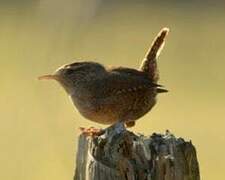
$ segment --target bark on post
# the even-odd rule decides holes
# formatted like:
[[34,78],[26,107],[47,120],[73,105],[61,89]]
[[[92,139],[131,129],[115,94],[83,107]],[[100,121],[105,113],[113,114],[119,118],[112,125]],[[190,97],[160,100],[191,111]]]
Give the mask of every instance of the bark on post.
[[87,137],[84,135],[80,135],[76,160],[76,166],[74,180],[200,180],[199,168],[195,148],[190,141],[188,142],[181,138],[177,138],[168,131],[164,134],[157,134],[155,133],[150,136],[136,135],[129,131],[125,131],[118,135],[113,128],[108,128],[104,135],[93,138]]

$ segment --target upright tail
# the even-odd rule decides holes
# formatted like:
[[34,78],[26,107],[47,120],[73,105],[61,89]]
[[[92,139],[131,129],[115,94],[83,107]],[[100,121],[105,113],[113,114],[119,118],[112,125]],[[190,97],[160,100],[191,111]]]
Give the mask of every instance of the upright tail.
[[148,73],[149,77],[153,80],[152,81],[156,83],[158,81],[159,77],[159,75],[157,67],[157,59],[160,54],[161,51],[163,47],[165,42],[165,38],[167,35],[169,31],[169,29],[167,28],[163,28],[156,37],[153,42],[150,48],[147,52],[144,58],[140,67],[140,70],[144,72]]

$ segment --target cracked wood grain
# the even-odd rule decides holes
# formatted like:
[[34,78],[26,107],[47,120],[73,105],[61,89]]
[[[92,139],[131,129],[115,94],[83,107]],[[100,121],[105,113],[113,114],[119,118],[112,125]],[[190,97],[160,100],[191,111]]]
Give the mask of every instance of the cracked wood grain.
[[108,133],[98,137],[91,138],[84,135],[80,135],[78,149],[76,159],[76,166],[74,180],[200,180],[199,167],[195,148],[190,141],[188,142],[181,138],[177,138],[168,131],[164,134],[157,134],[155,133],[150,136],[137,135],[129,131],[125,131],[118,135],[114,131],[112,127],[111,129],[107,129]]

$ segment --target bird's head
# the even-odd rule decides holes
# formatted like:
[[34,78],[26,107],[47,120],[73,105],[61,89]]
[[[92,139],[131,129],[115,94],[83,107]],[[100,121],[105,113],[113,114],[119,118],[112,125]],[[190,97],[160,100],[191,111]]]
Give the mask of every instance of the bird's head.
[[93,62],[88,62],[84,61],[86,62],[77,62],[61,66],[61,67],[56,70],[53,74],[45,75],[38,77],[39,80],[44,80],[42,79],[49,80],[55,80],[59,82],[69,94],[73,93],[76,89],[78,87],[82,87],[82,84],[85,84],[100,77],[104,76],[105,70],[105,69],[101,64]]

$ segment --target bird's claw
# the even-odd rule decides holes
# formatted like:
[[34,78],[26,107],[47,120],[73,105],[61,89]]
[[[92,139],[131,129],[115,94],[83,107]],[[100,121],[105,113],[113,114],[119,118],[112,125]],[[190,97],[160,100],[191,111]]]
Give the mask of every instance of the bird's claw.
[[93,137],[100,136],[103,134],[104,134],[105,131],[102,129],[100,129],[92,127],[88,128],[81,127],[79,128],[81,131],[83,135],[84,133],[84,135]]

